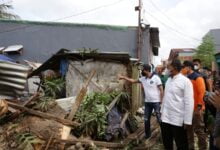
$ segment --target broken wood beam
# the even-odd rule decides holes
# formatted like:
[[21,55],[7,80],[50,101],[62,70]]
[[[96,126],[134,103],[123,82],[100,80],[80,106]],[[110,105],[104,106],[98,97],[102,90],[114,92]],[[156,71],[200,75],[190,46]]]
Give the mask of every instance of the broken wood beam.
[[89,140],[73,139],[69,140],[57,139],[57,138],[53,141],[56,143],[72,144],[75,144],[79,142],[86,145],[93,145],[93,144],[100,147],[111,148],[122,148],[127,145],[125,145],[122,143],[115,143],[109,142],[97,141]]
[[107,116],[115,105],[118,100],[121,96],[121,92],[120,94],[116,96],[112,102],[110,103],[108,107],[107,106],[108,112],[104,115]]
[[125,125],[126,120],[128,119],[129,113],[130,112],[126,112],[124,115],[120,124],[120,126],[122,129]]
[[30,114],[43,118],[56,121],[62,124],[69,126],[79,126],[80,124],[76,122],[74,122],[70,120],[65,119],[54,116],[51,114],[46,113],[39,111],[35,111],[37,110],[30,109],[24,106],[10,102],[7,101],[8,105],[13,108],[17,109],[22,110]]
[[23,105],[23,106],[27,106],[28,105],[33,101],[37,100],[39,97],[40,93],[38,92],[36,93],[27,100]]
[[[89,84],[91,81],[96,72],[94,69],[90,74],[87,80],[80,91],[79,92],[77,96],[73,105],[72,106],[71,111],[68,117],[67,118],[68,120],[72,120],[74,118],[75,114],[80,106],[80,105],[84,98],[87,92],[87,87],[88,89]],[[62,132],[61,135],[61,139],[68,139],[69,133],[70,135],[71,128],[67,126],[63,126]],[[61,149],[63,150],[65,147],[65,145],[61,145]]]
[[54,134],[52,134],[49,139],[47,144],[45,150],[48,150],[50,145],[51,144],[53,140]]
[[[28,105],[33,101],[37,100],[39,98],[39,94],[41,93],[38,92],[36,93],[32,96],[26,101],[24,101],[26,102],[21,105],[23,106],[27,106]],[[23,112],[24,112],[24,110],[20,111],[21,110],[16,110],[18,111],[13,112],[12,117],[11,115],[10,120],[12,120],[16,118]],[[12,102],[14,103],[18,101],[14,101],[6,100]],[[8,111],[13,111],[11,110],[10,110]]]
[[92,79],[95,74],[95,70],[93,70],[90,75],[85,84],[80,91],[76,98],[75,102],[72,107],[71,111],[68,117],[68,120],[72,120],[80,105],[83,99],[86,94],[87,90],[87,88]]

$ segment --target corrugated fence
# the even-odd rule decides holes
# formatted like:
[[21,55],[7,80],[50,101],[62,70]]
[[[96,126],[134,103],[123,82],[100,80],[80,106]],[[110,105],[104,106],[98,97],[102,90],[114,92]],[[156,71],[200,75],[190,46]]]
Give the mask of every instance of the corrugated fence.
[[31,69],[27,66],[25,66],[20,64],[12,63],[13,62],[0,61],[0,97],[3,98],[13,98],[18,97],[22,95],[25,88],[25,85],[27,81],[28,71]]

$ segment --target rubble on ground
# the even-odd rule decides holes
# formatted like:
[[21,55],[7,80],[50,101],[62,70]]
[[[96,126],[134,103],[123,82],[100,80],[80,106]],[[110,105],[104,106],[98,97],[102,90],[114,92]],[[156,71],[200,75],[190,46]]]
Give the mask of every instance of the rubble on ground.
[[[142,140],[144,139],[143,112],[141,108],[137,114],[134,112],[132,98],[130,89],[126,87],[123,91],[124,82],[118,89],[114,77],[115,73],[108,72],[108,76],[113,75],[108,79],[111,80],[111,87],[108,87],[107,81],[108,77],[107,75],[103,81],[94,69],[90,72],[84,68],[88,74],[86,75],[78,70],[74,67],[78,76],[82,76],[79,81],[73,81],[76,82],[80,82],[80,85],[73,85],[66,81],[66,78],[59,73],[56,69],[47,69],[43,71],[40,77],[40,82],[35,83],[38,87],[35,92],[22,98],[20,97],[13,100],[0,100],[0,150],[12,150],[16,149],[25,150],[39,150],[43,149],[48,150],[58,150],[62,149],[71,150],[96,150],[119,149],[134,149],[135,146],[141,145],[146,148],[153,146],[151,140],[157,141],[159,133],[158,126],[154,117],[152,124],[153,137],[145,144]],[[89,64],[95,66],[95,68],[100,68],[101,62],[95,62],[95,64]],[[70,94],[73,86],[75,91],[79,91],[74,96]],[[122,69],[118,71],[125,71],[126,69],[123,64],[117,64]],[[104,70],[107,66],[111,68],[111,64],[104,63],[102,67]],[[99,85],[94,79],[101,81],[102,85]],[[73,76],[71,72],[69,72],[69,78]],[[65,69],[60,69],[63,71],[61,74],[65,73]],[[67,92],[65,87],[70,87]],[[117,68],[112,67],[115,72]],[[89,90],[88,85],[92,85]],[[92,91],[92,87],[97,90]],[[66,66],[65,62],[62,66]],[[42,68],[45,66],[43,63]],[[90,62],[85,63],[91,63],[91,59]]]

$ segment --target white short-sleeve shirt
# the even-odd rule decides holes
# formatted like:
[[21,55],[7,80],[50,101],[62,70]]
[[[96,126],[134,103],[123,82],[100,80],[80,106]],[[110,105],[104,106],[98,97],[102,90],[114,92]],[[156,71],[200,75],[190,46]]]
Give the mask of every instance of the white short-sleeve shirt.
[[145,102],[160,102],[160,91],[158,87],[158,86],[162,85],[161,79],[160,79],[158,75],[154,75],[150,78],[143,77],[139,78],[139,82],[141,82],[143,86],[145,95]]

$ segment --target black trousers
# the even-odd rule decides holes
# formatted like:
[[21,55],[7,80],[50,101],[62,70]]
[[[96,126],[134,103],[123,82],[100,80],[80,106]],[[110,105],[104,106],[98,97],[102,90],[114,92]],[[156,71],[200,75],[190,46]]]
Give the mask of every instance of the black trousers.
[[173,147],[173,141],[175,141],[177,148],[177,150],[188,150],[188,145],[187,134],[186,130],[182,127],[176,126],[162,122],[161,127],[163,143],[165,150],[171,150],[175,149]]

